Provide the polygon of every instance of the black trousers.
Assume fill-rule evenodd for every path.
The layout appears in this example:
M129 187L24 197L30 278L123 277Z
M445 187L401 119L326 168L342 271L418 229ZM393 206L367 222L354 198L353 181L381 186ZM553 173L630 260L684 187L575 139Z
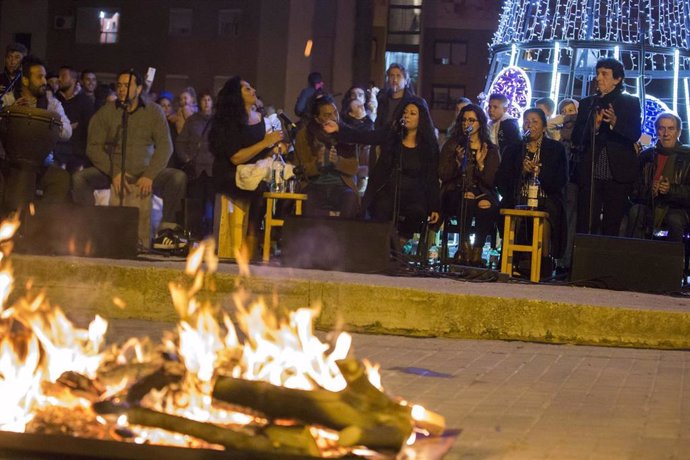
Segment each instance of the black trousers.
M185 199L185 217L184 219L187 229L195 239L202 239L213 234L213 212L215 196L215 185L213 179L206 174L206 172L202 172L200 176L188 181L187 186L187 193Z
M497 225L499 216L499 209L496 204L485 198L481 198L475 199L466 199L467 211L467 219L465 223L466 229L466 234L461 235L463 241L469 241L469 229L474 218L475 224L475 246L483 246L487 236L491 235ZM460 189L451 190L444 194L442 198L442 208L444 217L455 217L460 218L462 202L462 195ZM490 202L491 206L486 209L479 207L478 203L485 199ZM491 244L496 244L493 240Z
M328 216L330 211L335 211L340 212L340 217L347 218L355 218L358 212L357 198L354 191L345 184L319 184L309 183L302 192L307 194L308 198L304 205L304 215L308 217Z
M577 232L607 235L612 236L619 236L621 222L629 208L628 197L633 185L619 183L612 180L601 180L595 179L594 184L592 215L592 224L591 233L589 228L590 202L590 187L581 186L578 193Z

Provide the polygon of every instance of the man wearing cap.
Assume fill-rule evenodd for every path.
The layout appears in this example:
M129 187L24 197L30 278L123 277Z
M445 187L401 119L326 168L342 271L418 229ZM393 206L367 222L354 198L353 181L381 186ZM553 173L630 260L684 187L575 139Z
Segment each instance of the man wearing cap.
M13 42L8 45L6 49L4 72L0 76L0 93L4 92L10 83L16 79L19 72L22 60L28 53L27 47L19 43ZM21 83L17 81L16 84Z

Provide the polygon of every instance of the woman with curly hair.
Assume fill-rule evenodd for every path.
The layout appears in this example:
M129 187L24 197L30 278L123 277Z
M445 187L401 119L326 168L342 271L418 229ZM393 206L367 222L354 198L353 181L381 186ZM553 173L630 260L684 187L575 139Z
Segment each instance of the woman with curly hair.
M498 149L490 140L486 114L479 106L471 104L462 108L454 123L455 128L441 150L439 165L439 176L442 182L441 191L443 215L447 217L455 216L463 220L461 234L462 242L456 256L456 260L480 266L482 246L498 220L499 204L498 196L494 186L494 179L500 164ZM473 218L475 222L475 246L471 248L469 242L469 228ZM464 205L466 211L463 217L461 210Z
M254 163L258 160L273 155L273 148L285 148L279 146L283 137L283 131L268 131L262 115L256 109L256 90L246 81L237 76L228 80L218 94L218 99L209 134L209 149L215 157L213 168L213 176L217 192L226 194L233 198L249 200L249 213L246 245L250 251L250 256L256 252L260 226L265 210L265 201L262 194L267 188L262 180L255 190L245 190L238 187L235 178L238 165Z

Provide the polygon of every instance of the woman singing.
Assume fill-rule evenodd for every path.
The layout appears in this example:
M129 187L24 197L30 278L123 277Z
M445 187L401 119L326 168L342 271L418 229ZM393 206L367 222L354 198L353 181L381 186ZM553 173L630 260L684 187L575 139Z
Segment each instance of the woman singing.
M442 182L441 191L443 216L456 216L460 220L462 243L456 255L456 260L474 265L481 265L482 246L496 224L498 217L498 197L494 187L494 179L500 163L498 149L489 139L489 134L486 115L479 106L471 104L462 108L454 124L455 128L450 137L441 150L439 165L439 176ZM475 246L471 248L469 242L469 230L473 218L475 222ZM466 155L468 148L470 153Z
M370 173L370 179L364 198L363 207L374 220L386 221L393 219L397 191L399 209L398 230L401 236L408 237L420 230L423 223L428 221L432 225L438 223L440 216L440 208L438 170L439 149L427 104L422 98L410 97L401 103L393 118L394 121L382 129L370 132L360 132L343 125L340 126L339 141L366 144L381 144L381 156ZM328 131L338 130L338 124L328 123L323 126Z
M238 187L235 180L237 165L253 163L272 154L274 149L285 149L280 142L283 138L283 131L267 131L263 117L256 109L256 92L247 81L242 80L238 75L228 80L219 93L215 113L209 135L209 147L215 158L213 166L213 174L217 192L226 194L233 198L249 200L249 223L244 246L249 250L250 258L256 253L260 225L265 212L265 202L262 195L267 189L265 184L262 180L256 190L243 190Z
M496 176L496 185L503 198L501 207L512 208L520 204L526 182L535 174L540 184L539 209L549 213L547 235L550 233L550 244L545 242L547 253L553 258L560 258L565 248L567 226L565 221L564 204L564 190L567 180L567 160L563 145L544 136L547 120L542 109L532 108L525 111L523 115L523 128L526 134L525 142L508 146ZM552 265L541 263L548 268Z

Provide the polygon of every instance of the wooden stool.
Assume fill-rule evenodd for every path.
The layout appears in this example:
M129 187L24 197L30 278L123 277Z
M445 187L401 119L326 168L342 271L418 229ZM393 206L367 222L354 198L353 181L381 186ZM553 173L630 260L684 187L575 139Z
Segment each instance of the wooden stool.
M215 198L214 215L214 233L217 243L217 254L219 258L230 259L236 259L236 252L240 250L247 230L248 222L248 212L249 202L246 200L231 198L225 195L217 194Z
M266 192L262 196L267 199L267 206L264 224L265 229L263 247L263 262L265 263L269 262L270 258L271 232L272 228L276 227L283 226L285 220L274 218L274 211L276 200L295 200L295 214L299 216L302 214L302 202L307 199L307 195L298 193Z
M501 272L507 274L512 277L513 255L514 252L527 252L531 253L531 266L530 281L539 283L540 277L541 260L543 249L544 227L546 218L549 216L547 212L540 211L513 209L501 209L500 213L505 216L504 231L502 247L502 255ZM515 244L515 231L518 218L529 218L531 217L533 221L533 228L532 241L531 245L523 245Z

